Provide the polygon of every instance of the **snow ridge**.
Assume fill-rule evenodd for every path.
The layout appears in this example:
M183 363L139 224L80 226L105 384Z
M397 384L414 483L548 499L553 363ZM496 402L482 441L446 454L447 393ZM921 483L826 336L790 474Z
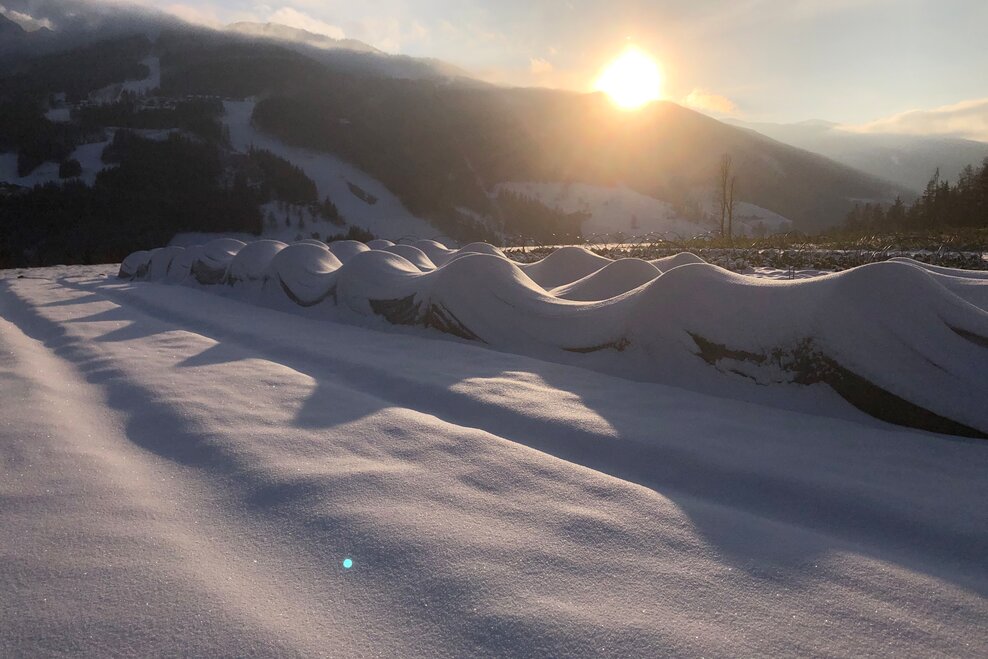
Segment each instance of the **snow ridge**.
M584 365L628 377L671 383L708 391L753 384L776 390L825 385L862 411L878 419L931 431L976 437L988 437L988 411L982 403L988 387L988 281L904 262L877 263L810 280L774 282L734 274L687 254L650 262L631 259L612 261L579 247L561 248L540 261L522 266L506 258L498 248L481 242L451 251L429 241L400 246L379 242L361 249L349 241L333 247L315 241L248 249L239 240L223 239L207 243L189 260L175 247L131 254L120 267L121 279L182 282L223 292L253 303L294 311L306 310L329 319L426 327L502 350Z

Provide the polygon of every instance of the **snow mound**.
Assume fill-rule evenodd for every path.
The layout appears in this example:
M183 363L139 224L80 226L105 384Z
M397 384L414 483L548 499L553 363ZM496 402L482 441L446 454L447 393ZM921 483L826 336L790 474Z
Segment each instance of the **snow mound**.
M244 283L255 282L263 280L266 271L274 256L287 247L286 243L270 240L260 240L246 244L231 260L227 274L227 283L234 285Z
M568 246L556 250L541 260L533 263L520 266L531 279L546 289L558 287L578 280L610 264L612 260L596 254L582 247Z
M300 244L310 244L325 249L329 249L328 245L322 241L314 238L306 238L308 239L303 239L293 242Z
M204 248L202 245L192 245L184 248L182 252L177 253L170 264L166 280L171 283L178 283L182 282L191 275L193 265L198 259Z
M905 263L939 275L947 275L951 277L961 277L965 279L975 279L988 280L988 271L982 270L962 270L959 268L946 268L941 265L935 265L902 256L894 256L888 260L898 263Z
M882 419L909 426L959 434L983 436L988 429L988 409L981 402L988 391L988 316L941 286L933 276L905 264L878 263L811 280L771 283L734 274L710 265L690 265L670 270L631 299L637 300L628 342L646 344L649 357L669 366L687 368L681 348L686 347L726 375L738 375L762 385L824 383L861 410Z
M273 256L265 272L264 281L265 291L270 293L274 286L296 304L303 307L312 306L322 301L332 294L335 282L333 275L342 265L341 261L327 249L307 243L296 243L283 248Z
M889 262L902 263L920 269L933 275L937 282L958 296L982 310L988 311L988 272L982 271L972 271L945 267L928 264L904 257L894 257Z
M889 261L909 264L937 274L969 279L988 280L988 271L976 271L951 268L924 263L907 257L892 257Z
M604 300L624 294L658 277L663 272L650 262L633 258L625 258L613 262L577 281L553 289L549 292L556 297L569 300L583 301Z
M199 283L209 285L222 283L225 279L228 268L234 257L246 244L242 241L230 238L221 238L209 242L204 246L196 259L192 262L191 273Z
M655 264L630 258L615 262L578 247L562 248L538 262L523 267L498 254L458 251L443 266L427 270L394 251L425 257L421 250L369 250L354 254L344 263L321 246L298 243L273 252L262 284L265 303L283 307L319 307L319 315L342 320L358 317L433 329L500 349L557 361L580 362L612 373L714 391L757 385L784 392L812 385L825 385L854 406L879 419L925 430L977 437L988 437L988 312L968 300L985 298L988 282L940 274L902 262L877 263L809 280L770 281L742 276L710 264L687 262L662 272ZM200 284L218 283L241 246L238 241L214 241L205 246L192 268ZM142 253L135 253L121 267L122 278L148 278ZM665 266L697 258L686 254L665 261ZM151 262L172 252L153 251Z
M167 277L174 260L185 251L184 248L175 246L167 246L163 248L158 248L151 250L148 277L153 280L161 280Z
M458 251L449 249L448 247L434 240L430 240L426 239L417 241L412 245L423 251L436 266L444 265Z
M366 243L370 249L379 250L396 245L395 243L389 240L383 239L373 239Z
M341 240L329 243L328 248L340 261L344 263L357 254L367 251L370 249L367 245L358 241L350 240Z
M335 279L337 288L336 299L341 306L363 316L375 316L383 309L405 307L401 301L420 294L430 286L430 282L423 278L423 273L413 264L401 256L381 250L372 250L356 256L341 268ZM395 324L413 324L418 320L413 312L406 318L397 318Z
M486 242L474 242L466 245L456 251L456 255L468 254L473 253L487 254L504 258L505 256L504 252L499 248Z
M422 272L434 270L436 266L423 251L416 247L409 245L400 244L386 247L382 251L390 252L401 256L418 267Z
M648 262L662 272L665 272L679 266L697 263L706 263L702 258L690 252L683 252L672 256L654 259Z
M125 279L142 278L146 276L147 271L150 258L150 252L146 250L140 250L132 253L125 258L121 264L118 274L120 278Z

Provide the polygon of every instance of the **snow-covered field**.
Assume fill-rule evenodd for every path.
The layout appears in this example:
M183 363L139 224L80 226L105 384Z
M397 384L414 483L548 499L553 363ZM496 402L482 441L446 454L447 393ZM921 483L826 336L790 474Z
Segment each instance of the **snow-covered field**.
M428 262L410 249L372 250L354 243L297 246L226 241L196 251L171 248L129 258L123 269L141 277L118 280L116 266L5 271L0 286L0 369L5 395L0 401L0 657L56 654L418 656L722 656L783 655L982 656L988 644L988 442L891 426L848 405L824 385L732 383L730 372L669 348L671 370L647 381L603 373L649 357L634 346L582 354L550 349L561 317L580 341L594 333L580 315L599 319L644 291L670 326L710 332L703 310L726 281L737 302L729 312L767 314L766 295L786 309L773 315L775 342L799 329L816 333L836 359L848 357L840 330L860 333L859 367L884 340L888 383L912 374L926 381L903 385L907 398L935 388L976 389L948 413L984 430L985 358L985 280L938 273L904 262L796 282L772 283L728 275L692 261L614 262L575 278L592 264L578 253L505 271L529 293L504 288L502 258L481 245L460 254L422 243ZM390 324L359 301L398 288L451 309L463 299L491 304L490 290L505 303L487 315L460 306L452 319L488 344L421 327ZM839 322L804 314L809 305L847 305ZM756 347L725 309L721 322L743 350ZM614 299L598 298L648 275L642 262L662 274ZM906 290L920 307L882 318ZM955 341L934 328L935 317L968 334ZM322 289L335 271L336 305ZM400 306L377 306L395 322ZM925 403L947 405L935 391Z

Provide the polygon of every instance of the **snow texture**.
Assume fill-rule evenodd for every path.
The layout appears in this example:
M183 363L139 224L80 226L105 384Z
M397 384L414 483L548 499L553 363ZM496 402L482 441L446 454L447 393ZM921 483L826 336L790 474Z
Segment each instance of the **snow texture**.
M709 368L679 327L747 348L811 330L844 358L858 333L854 355L937 395L931 360L984 392L984 361L970 341L941 330L945 321L984 324L984 313L945 290L938 276L906 263L873 266L808 281L778 284L737 277L700 263L674 268L623 297L592 303L559 300L541 290L516 266L488 253L462 256L426 274L393 252L364 251L336 267L319 245L276 248L243 246L230 261L230 272L259 274L264 249L293 286L335 278L342 300L301 309L269 282L201 285L192 276L197 250L169 251L185 285L118 279L106 268L61 268L0 272L0 419L0 656L379 656L392 657L984 656L988 610L988 444L881 424L860 413L838 414L840 399L815 385L792 387L811 393L813 413L620 377L497 350L474 340L436 340L436 332L343 316L342 304L366 311L379 292L411 294L455 307L463 323L500 348L524 334L537 344L607 339L612 327L674 360L664 370ZM148 253L129 256L121 271L148 274ZM216 266L231 249L229 244L201 249L201 259ZM247 294L267 294L291 314L245 302ZM630 361L657 364L642 347ZM583 367L592 355L570 355ZM967 357L966 375L953 370ZM558 318L573 329L560 335Z

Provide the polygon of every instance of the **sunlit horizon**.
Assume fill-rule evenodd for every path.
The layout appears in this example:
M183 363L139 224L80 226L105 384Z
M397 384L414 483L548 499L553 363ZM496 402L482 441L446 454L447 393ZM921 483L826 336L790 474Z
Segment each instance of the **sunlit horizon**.
M222 29L237 22L276 23L320 35L357 40L390 54L439 59L460 69L463 74L491 84L513 87L534 87L579 92L591 91L603 67L628 37L658 62L662 75L661 98L720 119L790 123L819 120L877 133L887 132L958 137L988 142L988 78L980 74L988 63L988 51L981 47L988 3L964 0L951 6L951 12L928 0L894 5L886 2L833 3L820 0L792 3L772 0L746 8L723 0L699 4L676 0L645 2L637 0L559 5L549 2L508 3L390 0L371 0L365 3L252 3L241 0L206 0L194 4L159 0L89 0L87 7L119 15L128 4L162 11L191 23ZM58 1L4 0L0 8L31 30L46 26L57 30L63 16L57 10Z

